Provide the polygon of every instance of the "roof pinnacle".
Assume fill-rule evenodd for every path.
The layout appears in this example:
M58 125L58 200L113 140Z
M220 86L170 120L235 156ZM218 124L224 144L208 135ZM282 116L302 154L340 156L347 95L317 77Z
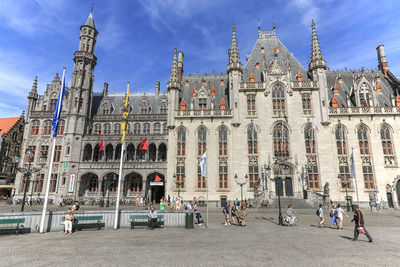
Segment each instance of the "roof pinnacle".
M232 38L230 52L229 56L228 71L234 68L238 69L242 69L242 65L240 61L240 57L239 52L236 35L236 29L235 24L233 24L232 29Z
M312 20L312 43L311 56L311 60L309 64L309 69L311 70L317 68L322 68L327 69L326 62L323 58L319 43L317 34L316 32L314 20Z

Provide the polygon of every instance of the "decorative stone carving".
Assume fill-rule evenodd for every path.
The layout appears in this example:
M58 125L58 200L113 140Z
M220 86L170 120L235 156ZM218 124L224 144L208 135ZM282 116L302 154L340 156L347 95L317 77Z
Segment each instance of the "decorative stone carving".
M258 166L258 156L256 155L249 155L249 165L252 166Z

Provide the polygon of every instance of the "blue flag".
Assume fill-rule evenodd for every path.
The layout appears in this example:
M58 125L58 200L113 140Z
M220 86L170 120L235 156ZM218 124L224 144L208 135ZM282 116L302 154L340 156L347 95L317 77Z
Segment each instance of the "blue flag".
M65 91L65 69L64 67L63 73L62 82L58 97L56 104L55 111L53 118L52 124L53 134L54 139L57 135L57 133L58 125L61 113L63 99Z

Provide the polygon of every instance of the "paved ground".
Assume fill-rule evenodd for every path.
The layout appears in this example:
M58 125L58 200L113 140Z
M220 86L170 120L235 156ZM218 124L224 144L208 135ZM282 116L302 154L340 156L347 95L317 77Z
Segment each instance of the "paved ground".
M210 213L209 228L195 226L194 230L168 228L151 231L144 229L129 230L129 229L93 231L89 230L77 232L70 236L65 236L61 233L6 235L0 237L0 256L2 260L1 266L166 266L328 266L338 265L347 266L398 266L400 231L400 211L365 212L366 227L374 239L374 243L368 243L365 236L360 236L361 241L354 242L349 240L353 235L353 227L349 218L345 220L344 230L337 230L326 227L322 229L315 227L317 219L313 210L298 210L300 221L299 226L283 227L276 224L277 210L249 210L246 227L226 226L222 224L223 216L220 210Z

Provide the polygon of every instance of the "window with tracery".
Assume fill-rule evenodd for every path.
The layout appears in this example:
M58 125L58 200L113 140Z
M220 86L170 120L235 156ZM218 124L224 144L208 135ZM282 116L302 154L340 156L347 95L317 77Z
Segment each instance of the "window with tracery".
M273 134L274 152L275 157L288 157L289 155L289 132L286 124L282 122L278 122L275 126L273 130Z
M272 103L273 111L274 115L282 115L284 114L286 109L285 104L285 96L284 89L281 85L277 84L279 85L275 85L272 91Z

